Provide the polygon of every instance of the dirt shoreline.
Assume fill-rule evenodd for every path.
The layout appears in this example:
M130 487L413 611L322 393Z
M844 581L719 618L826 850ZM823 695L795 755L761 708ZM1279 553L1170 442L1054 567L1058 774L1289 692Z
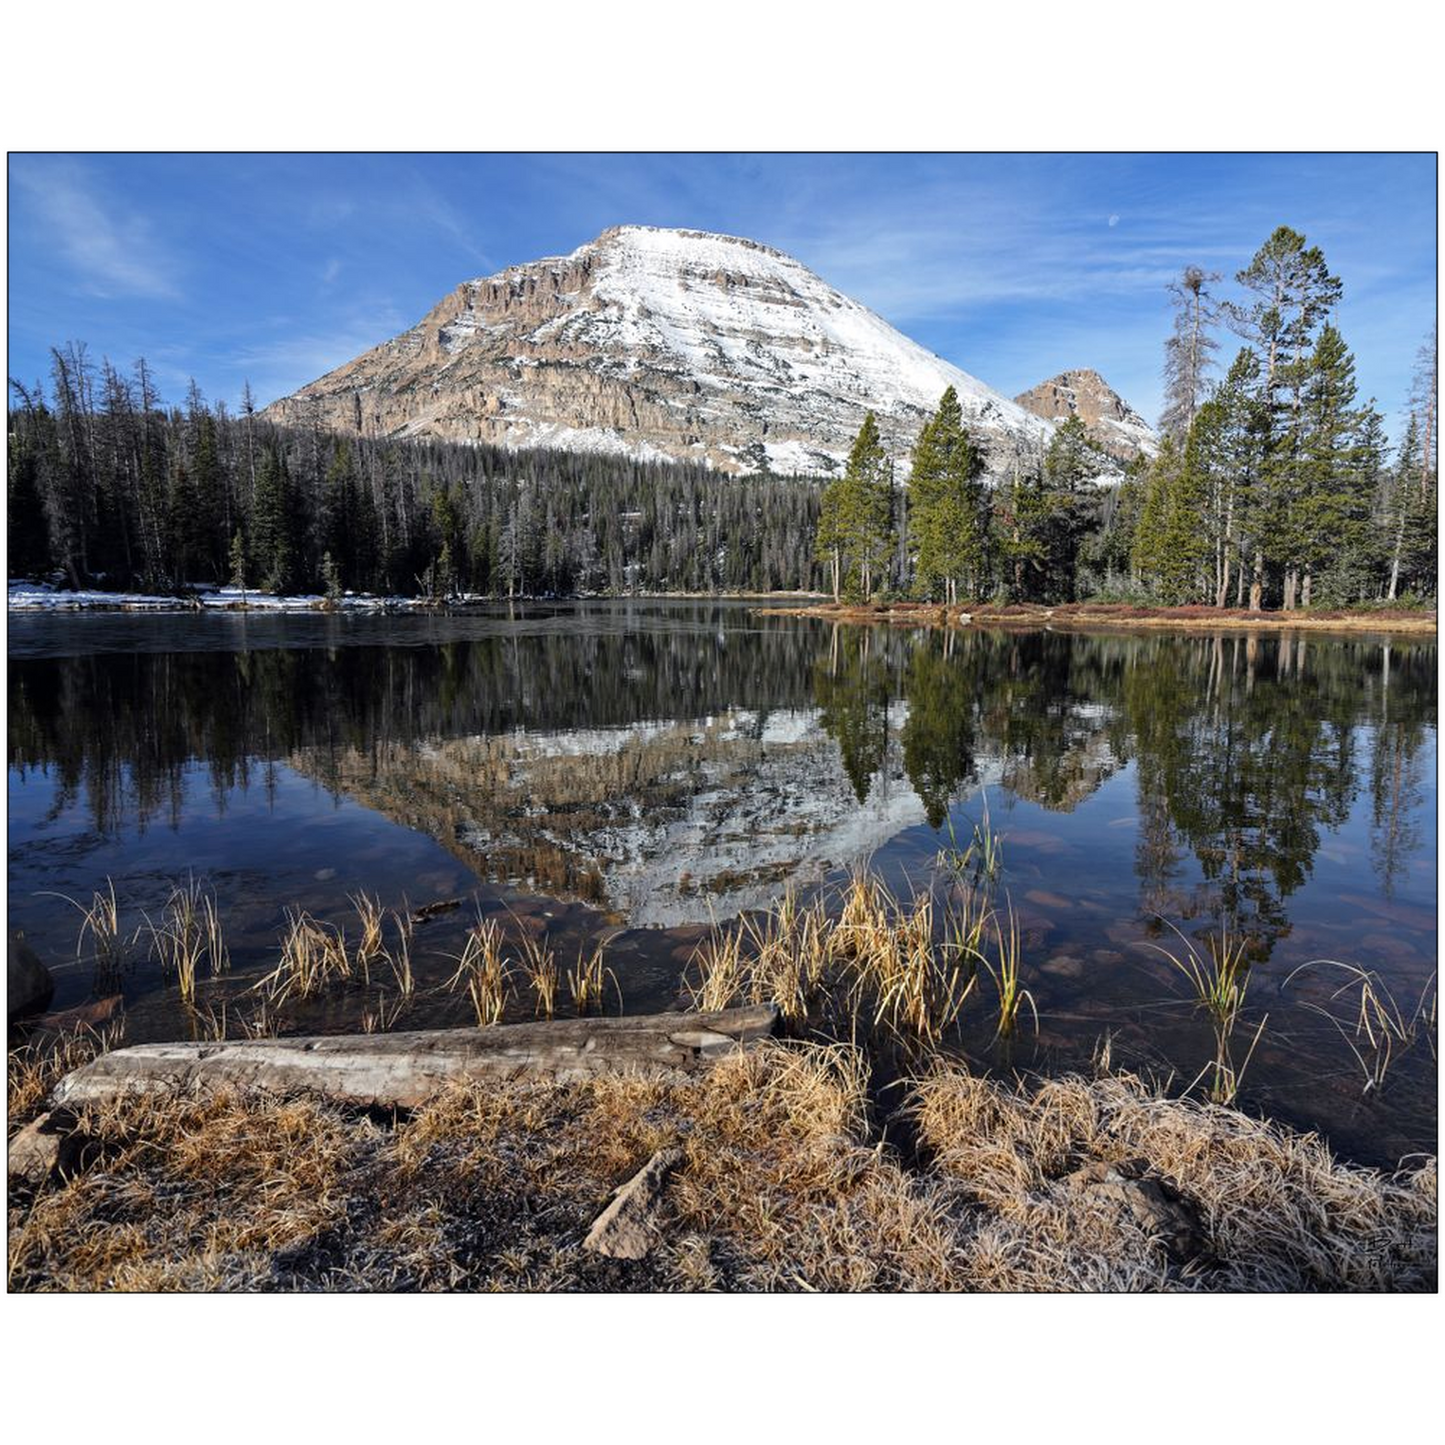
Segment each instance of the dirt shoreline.
M916 627L1047 627L1054 630L1130 630L1143 628L1188 631L1306 631L1434 634L1437 629L1436 613L1385 610L1376 612L1255 612L1204 607L1146 608L1123 604L1062 604L1055 607L1015 604L1003 607L987 604L973 607L906 602L887 604L824 603L816 606L756 608L757 615L819 618L849 625L882 625Z

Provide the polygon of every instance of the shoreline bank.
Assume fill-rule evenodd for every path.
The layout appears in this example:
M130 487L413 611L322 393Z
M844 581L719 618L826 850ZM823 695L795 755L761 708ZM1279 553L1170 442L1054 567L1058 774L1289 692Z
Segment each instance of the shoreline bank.
M718 1052L701 1071L635 1069L564 1080L520 1076L442 1081L412 1108L380 1111L350 1106L319 1088L122 1093L57 1110L10 1139L8 1274L15 1291L501 1290L510 1291L1421 1291L1436 1287L1436 1160L1394 1173L1341 1163L1319 1139L1220 1105L1168 1097L1133 1076L1103 1072L1030 1084L990 1079L939 1061L918 1071L881 1116L865 1054L846 1046L768 1041Z
M826 603L814 606L755 609L759 616L811 617L850 625L924 627L1050 628L1057 630L1133 629L1148 628L1187 631L1300 631L1436 633L1437 613L1388 610L1372 612L1271 612L1201 607L1147 608L1124 604L1063 604L1053 607L1019 604L974 607L904 602L887 604Z

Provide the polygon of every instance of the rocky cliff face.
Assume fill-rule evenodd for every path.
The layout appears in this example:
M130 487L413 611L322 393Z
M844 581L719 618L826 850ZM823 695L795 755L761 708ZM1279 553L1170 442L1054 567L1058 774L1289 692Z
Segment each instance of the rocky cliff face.
M891 448L905 454L948 385L958 391L968 425L987 450L989 471L1000 474L1046 447L1053 426L920 347L788 256L752 241L707 233L628 226L615 228L565 257L544 259L463 284L439 302L418 325L267 408L272 419L293 424L316 419L329 428L372 434L421 435L522 447L548 446L700 462L731 472L755 469L764 455L774 472L827 472L839 468L868 408L875 411Z
M1140 454L1153 456L1157 449L1157 435L1141 416L1113 390L1099 373L1091 369L1067 370L1014 398L1018 405L1040 418L1056 421L1075 415L1080 417L1092 439L1117 460L1127 463Z

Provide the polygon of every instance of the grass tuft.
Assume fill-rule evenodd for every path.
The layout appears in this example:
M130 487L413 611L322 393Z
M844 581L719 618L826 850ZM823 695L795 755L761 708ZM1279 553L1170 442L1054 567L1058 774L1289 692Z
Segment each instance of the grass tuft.
M604 1008L606 983L610 979L617 996L619 1014L623 1006L621 988L614 971L605 965L606 944L602 941L588 953L580 949L576 965L568 971L567 979L569 990L576 1012L580 1016Z
M1210 1018L1215 1040L1215 1055L1193 1083L1210 1078L1209 1099L1216 1104L1230 1105L1237 1099L1246 1070L1269 1020L1267 1014L1260 1019L1242 1063L1235 1065L1233 1036L1244 1010L1249 981L1247 952L1248 940L1243 936L1231 936L1227 928L1207 935L1202 953L1172 922L1169 926L1185 946L1182 955L1152 944L1146 946L1161 954L1188 982L1197 1004Z
M522 974L531 988L535 999L534 1015L549 1019L554 1018L559 984L559 972L553 951L538 941L528 937L523 940L519 963Z
M152 950L164 971L175 976L182 1001L194 1009L197 981L203 963L208 961L211 976L220 976L229 968L229 956L215 899L192 874L185 883L172 886L158 924L146 915L144 929L150 933Z

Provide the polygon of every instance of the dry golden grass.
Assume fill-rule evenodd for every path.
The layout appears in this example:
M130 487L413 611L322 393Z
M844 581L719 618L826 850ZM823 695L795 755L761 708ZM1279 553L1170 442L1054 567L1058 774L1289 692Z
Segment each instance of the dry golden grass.
M369 980L371 964L387 956L384 939L384 924L385 912L379 900L363 890L354 895L348 895L359 924L359 938L355 949L358 966ZM398 974L398 986L402 980ZM409 956L407 960L409 975Z
M118 1045L125 1026L122 1020L99 1029L84 1027L54 1035L46 1035L9 1050L7 1060L7 1132L12 1135L41 1112L52 1088L65 1075Z
M409 997L415 992L415 979L412 964L412 945L415 927L410 911L405 909L391 912L396 935L396 945L394 949L387 949L383 946L383 955L387 960L397 987L403 997ZM370 918L364 920L364 928L370 928Z
M192 875L172 887L158 924L147 916L144 927L150 934L153 952L158 958L164 971L175 976L182 1001L190 1007L195 1004L196 984L203 961L209 960L210 975L219 976L229 969L229 956L214 893L206 891L200 881ZM114 909L114 894L112 889L109 908ZM87 922L93 928L94 910ZM97 905L102 895L96 894Z
M1218 1105L1160 1097L1130 1076L1052 1079L1031 1091L1010 1090L960 1071L940 1068L917 1085L907 1105L932 1166L959 1198L979 1206L991 1216L970 1241L968 1271L985 1287L1019 1290L1063 1288L1127 1289L1164 1287L1239 1290L1383 1290L1433 1287L1436 1270L1437 1166L1434 1157L1413 1171L1393 1175L1338 1164L1324 1143ZM1176 1275L1169 1273L1156 1241L1081 1190L1065 1187L1064 1177L1091 1161L1137 1164L1176 1193L1197 1215L1204 1244L1199 1262Z
M553 950L528 936L523 940L520 952L519 966L534 995L536 1016L551 1019L555 1013L559 981L559 974Z
M701 1077L614 1076L566 1085L523 1079L451 1086L417 1111L385 1120L309 1097L123 1098L54 1121L64 1134L60 1172L38 1188L18 1182L9 1191L9 1283L19 1290L495 1289L812 1290L1416 1290L1435 1286L1437 1161L1395 1175L1339 1164L1322 1142L1213 1103L1167 1098L1099 1063L1099 1076L1012 1085L979 1077L936 1052L986 972L996 984L998 1032L1008 1032L1026 1001L1016 920L1002 917L978 879L958 878L944 901L926 894L905 905L862 873L849 884L833 922L822 900L805 907L790 893L771 911L712 938L695 959L694 998L705 1009L770 1000L792 1021L825 1022L850 1044L774 1044L723 1058ZM662 1147L683 1154L665 1192L660 1242L644 1262L628 1263L590 1256L579 1244L612 1190ZM352 976L345 936L293 912L278 969L260 986L259 1011L236 1022L248 1036L275 1032L275 1006ZM1248 987L1242 944L1222 936L1173 960L1221 1038L1215 1092L1238 1083L1228 1047ZM11 1132L38 1114L57 1079L115 1043L116 1032L85 1032L11 1051L8 1074ZM468 990L479 1025L502 1018L514 970L495 922L476 922L450 985ZM1433 993L1408 1018L1358 970L1360 1052L1434 1039ZM399 995L368 1010L367 1030L388 1029L411 1000L410 927L397 915L398 945L385 949L380 907L361 897L362 954L389 958ZM211 948L203 898L194 887L174 893L163 929L201 960ZM541 1013L552 1014L560 980L551 950L529 941L519 962ZM599 1007L609 971L600 946L567 976L578 1013ZM862 1044L903 1042L908 1076L896 1087L879 1087ZM193 1015L203 1037L226 1035L225 1008ZM1164 1200L1165 1228L1139 1198Z
M605 966L606 942L595 946L590 952L579 951L576 965L567 974L568 987L577 1014L581 1016L604 1008L606 983L610 979L616 993L619 1014L622 1010L622 992L614 971ZM529 951L535 957L535 945L531 945Z
M1337 1164L1322 1144L1216 1106L1160 1099L1131 1079L1061 1079L1027 1092L938 1064L917 1083L891 1126L917 1135L911 1168L872 1127L865 1057L850 1047L776 1044L723 1058L708 1073L690 1078L621 1076L562 1086L528 1080L452 1086L413 1114L385 1121L319 1101L259 1095L121 1100L83 1110L74 1123L92 1161L67 1181L10 1193L9 1281L16 1290L494 1289L815 1290L1413 1289L1433 1287L1436 1265L1436 1163L1396 1176ZM606 1261L578 1247L613 1188L663 1146L684 1154L664 1196L661 1241L643 1262ZM1193 1262L1173 1258L1161 1240L1065 1176L1091 1162L1124 1163L1166 1183L1197 1219L1201 1245Z

